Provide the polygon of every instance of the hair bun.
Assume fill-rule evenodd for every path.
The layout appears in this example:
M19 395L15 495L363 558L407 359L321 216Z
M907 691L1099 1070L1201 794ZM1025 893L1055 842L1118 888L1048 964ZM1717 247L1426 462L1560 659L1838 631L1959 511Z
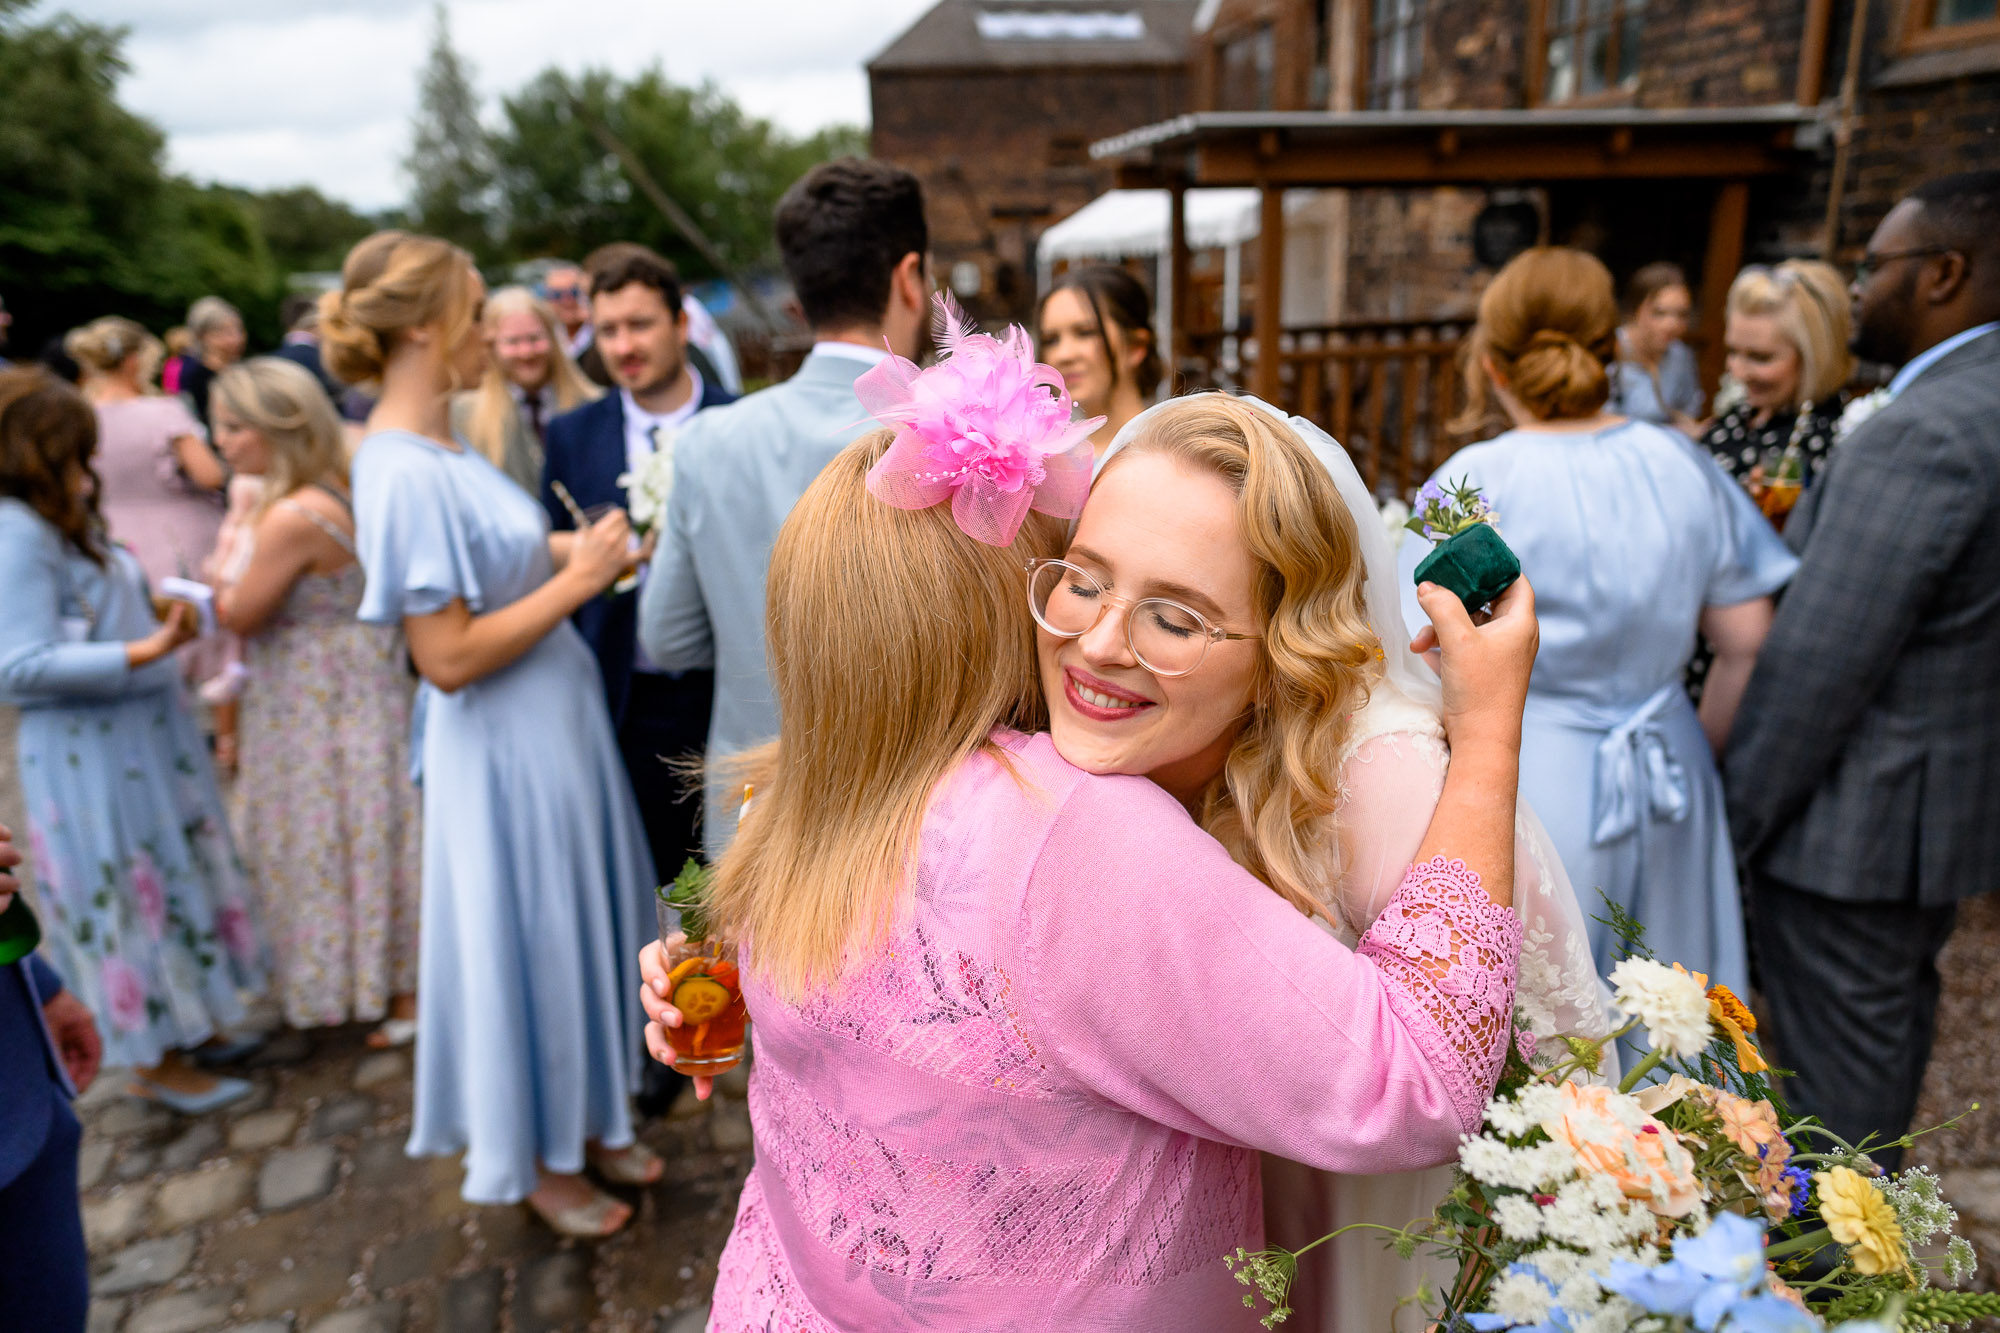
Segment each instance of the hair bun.
M385 350L378 332L351 317L346 292L334 289L322 295L319 304L319 335L323 364L330 374L345 385L368 384L380 376L386 360Z

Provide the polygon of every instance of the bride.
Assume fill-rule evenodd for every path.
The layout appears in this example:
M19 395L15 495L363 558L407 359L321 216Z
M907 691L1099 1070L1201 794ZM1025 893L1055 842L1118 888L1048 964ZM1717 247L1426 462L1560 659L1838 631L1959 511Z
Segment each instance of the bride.
M1250 400L1210 392L1152 407L1123 428L1105 458L1063 561L1041 563L1030 579L1041 675L1057 752L1086 772L1146 775L1176 797L1243 867L1351 947L1390 899L1432 819L1448 766L1437 678L1407 646L1391 540L1346 452L1319 428ZM1536 1039L1608 1035L1610 1026L1576 896L1539 821L1522 805L1516 818L1516 907L1524 926L1517 1007ZM1361 1228L1305 1255L1293 1293L1293 1328L1369 1333L1423 1326L1413 1295L1426 1280L1435 1291L1454 1271L1434 1260L1396 1261L1379 1232ZM1427 1215L1451 1185L1452 1167L1377 1176L1339 1176L1266 1154L1264 1209L1268 1242L1292 1249L1357 1221L1399 1227ZM1169 646L1203 632L1204 622L1260 625L1259 650L1166 675L1147 663L1188 660Z

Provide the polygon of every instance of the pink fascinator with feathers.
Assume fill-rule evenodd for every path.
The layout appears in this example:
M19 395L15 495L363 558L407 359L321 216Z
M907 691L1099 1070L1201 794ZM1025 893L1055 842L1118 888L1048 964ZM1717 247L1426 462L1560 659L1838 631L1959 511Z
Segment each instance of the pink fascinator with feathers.
M1072 401L1059 372L1035 361L1026 330L1012 325L1003 340L975 332L969 319L947 293L935 298L939 363L926 369L893 354L855 382L855 393L873 418L896 431L893 442L867 475L867 488L877 498L900 509L924 509L950 498L954 520L968 536L993 546L1010 545L1030 508L1063 519L1079 514L1091 483L1093 457L1088 438L1106 418L1072 421Z

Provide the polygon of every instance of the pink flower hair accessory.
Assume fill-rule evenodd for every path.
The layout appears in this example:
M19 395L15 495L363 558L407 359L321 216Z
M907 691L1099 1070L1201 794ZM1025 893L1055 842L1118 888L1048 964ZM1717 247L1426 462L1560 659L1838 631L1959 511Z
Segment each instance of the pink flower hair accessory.
M926 369L893 354L855 381L856 396L875 419L895 431L895 439L867 475L868 490L877 498L900 509L925 509L950 497L954 519L968 536L991 545L1010 545L1030 508L1066 520L1079 514L1091 483L1093 457L1088 438L1106 418L1072 421L1072 400L1058 371L1036 362L1026 330L1012 325L1003 340L977 332L949 294L935 297L940 362Z

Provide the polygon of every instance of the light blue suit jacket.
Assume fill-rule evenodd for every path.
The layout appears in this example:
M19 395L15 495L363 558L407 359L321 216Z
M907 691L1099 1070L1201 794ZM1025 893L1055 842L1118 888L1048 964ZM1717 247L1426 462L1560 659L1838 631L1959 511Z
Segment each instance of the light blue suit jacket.
M698 415L680 431L675 444L675 478L667 515L639 603L639 636L649 657L663 670L713 669L717 673L707 756L718 760L776 736L779 721L767 670L764 636L765 582L777 531L807 487L845 445L875 426L853 392L854 381L870 367L862 359L815 353L790 380ZM720 781L710 777L704 815L704 846L712 861L734 835L736 801L724 798Z

